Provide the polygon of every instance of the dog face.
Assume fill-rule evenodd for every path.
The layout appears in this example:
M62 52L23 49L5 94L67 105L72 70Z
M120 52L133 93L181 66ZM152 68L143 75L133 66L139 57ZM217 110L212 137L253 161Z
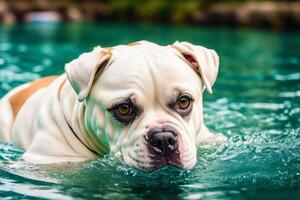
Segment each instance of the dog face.
M70 82L78 96L79 101L83 101L86 107L84 121L87 132L94 144L94 150L101 154L109 151L125 164L147 171L152 171L170 164L181 168L190 169L196 164L196 138L203 124L202 99L202 91L206 88L211 92L211 87L216 78L219 63L217 54L213 51L200 46L196 46L189 43L175 43L171 46L161 46L144 41L131 45L123 45L108 49L96 48L92 52L84 54L77 59L66 65L66 72Z

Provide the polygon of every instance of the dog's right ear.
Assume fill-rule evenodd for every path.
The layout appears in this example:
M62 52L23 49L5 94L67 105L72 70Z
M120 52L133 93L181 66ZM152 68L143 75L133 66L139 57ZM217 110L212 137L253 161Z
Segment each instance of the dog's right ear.
M92 86L95 77L98 70L105 66L105 65L112 55L111 51L109 49L105 49L98 46L93 49L93 51L81 54L79 57L70 62L65 65L65 71L69 81L72 87L77 94L78 95L78 99L79 101L83 101L88 95Z

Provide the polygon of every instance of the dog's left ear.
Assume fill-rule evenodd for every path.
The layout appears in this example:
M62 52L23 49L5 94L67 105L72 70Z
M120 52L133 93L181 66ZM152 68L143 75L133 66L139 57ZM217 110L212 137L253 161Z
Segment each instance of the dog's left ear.
M112 54L110 50L102 48L99 46L93 49L93 51L81 54L80 56L69 63L68 62L65 66L65 71L72 87L77 94L78 95L78 99L79 101L83 101L88 95L92 86L94 79L96 75L97 71L104 67L108 60L111 58Z
M179 56L183 58L200 76L202 80L204 85L209 93L212 93L212 89L211 89L216 79L218 73L219 63L219 57L215 51L198 45L194 45L190 43L186 42L180 42L176 41L172 46L174 48L180 53Z

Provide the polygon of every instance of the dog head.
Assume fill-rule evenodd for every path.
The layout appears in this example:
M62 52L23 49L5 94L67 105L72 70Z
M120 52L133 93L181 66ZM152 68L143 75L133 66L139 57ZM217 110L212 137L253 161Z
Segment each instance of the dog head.
M152 171L167 165L174 165L188 170L196 164L196 138L203 124L202 93L206 87L209 93L218 73L219 59L215 51L185 42L176 42L172 45L162 46L146 41L142 41L133 44L116 46L112 48L105 48L97 47L92 51L84 54L66 65L66 73L71 85L78 96L78 100L85 104L84 123L92 149L100 154L109 152L120 159L124 164L148 171Z

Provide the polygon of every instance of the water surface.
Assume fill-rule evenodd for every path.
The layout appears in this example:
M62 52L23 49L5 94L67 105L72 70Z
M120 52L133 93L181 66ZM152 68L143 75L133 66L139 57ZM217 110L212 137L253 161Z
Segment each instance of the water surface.
M206 123L212 130L223 133L231 139L220 147L201 147L198 152L198 163L194 169L189 171L182 171L175 168L167 168L157 172L147 174L120 164L114 158L108 157L81 164L46 166L30 165L16 160L23 154L8 144L0 143L0 197L8 199L69 199L73 198L84 199L141 199L145 198L174 199L300 199L300 193L300 41L300 32L284 33L244 29L204 28L200 27L114 24L24 24L22 25L0 26L0 97L16 86L43 76L63 73L63 65L83 52L91 50L95 45L110 46L144 39L163 44L168 44L178 40L187 41L214 49L219 53L221 60L220 72L213 90L213 95L205 94L204 110Z

